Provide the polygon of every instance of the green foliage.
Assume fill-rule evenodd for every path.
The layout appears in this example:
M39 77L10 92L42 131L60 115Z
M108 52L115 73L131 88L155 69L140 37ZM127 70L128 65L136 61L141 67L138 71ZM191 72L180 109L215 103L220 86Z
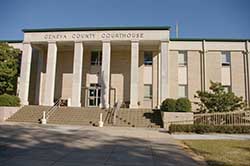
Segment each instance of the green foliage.
M227 125L210 125L192 124L172 124L171 126L170 124L169 132L171 133L182 132L186 132L191 133L189 132L201 134L206 133L219 133L236 134L246 133L250 134L250 126L244 125L240 126L242 125L233 126Z
M211 81L210 91L197 91L197 93L195 96L196 99L197 97L200 101L201 102L196 102L194 103L198 105L198 111L203 113L206 112L212 113L213 112L226 112L233 111L244 108L245 104L243 101L243 97L239 97L237 96L232 92L226 92L224 89L224 88L221 83Z
M18 49L16 49L10 46L6 43L0 43L0 94L8 93L9 94L15 94L16 89L17 81L19 66L19 58L20 50Z
M166 112L176 112L176 100L174 99L169 98L165 99L162 103L161 106L160 110L161 108L161 111Z
M20 106L20 101L19 97L11 95L5 94L1 95L0 96L0 106Z
M190 112L191 110L191 103L189 99L187 98L180 98L176 100L171 98L168 98L166 99L162 102L160 110L164 112Z
M187 98L179 98L178 100L177 98L176 105L176 111L179 112L191 112L191 103L189 99Z

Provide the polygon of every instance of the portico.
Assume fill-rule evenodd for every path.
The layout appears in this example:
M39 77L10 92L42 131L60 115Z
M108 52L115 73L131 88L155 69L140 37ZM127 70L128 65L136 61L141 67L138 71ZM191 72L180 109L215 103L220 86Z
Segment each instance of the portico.
M93 93L96 100L96 105L105 108L112 107L115 101L119 100L124 103L128 103L129 108L142 108L146 107L153 108L157 107L162 100L168 96L168 53L169 27L154 27L144 28L136 27L130 28L86 28L31 30L24 30L24 44L22 58L20 88L19 96L23 105L34 104L52 106L58 98L67 99L68 105L73 107L90 106L93 101L90 101ZM36 103L31 103L29 100L30 91L33 91L31 82L35 82L36 95L39 98ZM33 64L32 59L36 59L35 71L36 79L31 81L32 73L31 69ZM151 63L145 64L145 55L152 56ZM98 98L98 91L89 91L95 87L99 87L100 91L100 101ZM144 94L148 88L151 95L146 101ZM37 54L33 53L35 49Z

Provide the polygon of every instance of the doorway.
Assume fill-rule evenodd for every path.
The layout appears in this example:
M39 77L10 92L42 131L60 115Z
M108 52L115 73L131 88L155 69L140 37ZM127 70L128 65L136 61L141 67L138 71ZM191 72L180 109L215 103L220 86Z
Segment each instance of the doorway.
M99 107L101 98L100 99L101 95L101 88L99 84L90 84L90 87L88 89L88 107Z

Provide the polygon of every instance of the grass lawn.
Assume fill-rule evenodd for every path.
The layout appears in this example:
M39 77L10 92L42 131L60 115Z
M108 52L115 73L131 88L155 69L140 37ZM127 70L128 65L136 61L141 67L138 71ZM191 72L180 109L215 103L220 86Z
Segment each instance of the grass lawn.
M230 140L183 140L184 143L192 149L195 153L204 157L209 166L250 166L250 141Z

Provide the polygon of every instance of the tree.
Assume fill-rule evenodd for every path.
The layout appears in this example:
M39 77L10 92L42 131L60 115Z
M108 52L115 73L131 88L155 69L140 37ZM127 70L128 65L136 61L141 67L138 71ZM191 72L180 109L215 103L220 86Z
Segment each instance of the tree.
M198 105L198 109L196 109L200 112L210 112L208 113L217 112L226 112L233 111L244 108L245 104L243 101L243 97L239 97L237 96L232 92L226 92L224 88L221 83L211 81L210 91L197 91L195 97L196 98L200 99L200 102L196 102L194 103Z
M14 95L16 92L17 80L19 68L19 54L22 52L18 49L16 49L10 46L6 43L0 43L0 95L6 93L12 95Z

